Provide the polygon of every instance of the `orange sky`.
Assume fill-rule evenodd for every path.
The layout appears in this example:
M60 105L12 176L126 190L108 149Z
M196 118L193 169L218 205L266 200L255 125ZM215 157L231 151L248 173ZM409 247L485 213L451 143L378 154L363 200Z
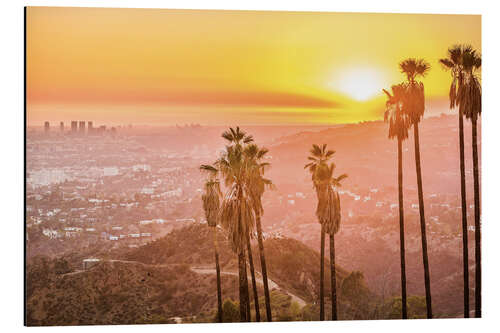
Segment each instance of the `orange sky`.
M424 57L433 67L425 81L429 113L446 112L450 76L436 63L439 58L445 56L447 47L455 43L469 43L481 51L481 17L472 15L424 15L286 12L223 11L29 7L27 13L27 124L40 124L44 121L94 120L95 124L181 124L185 123L218 124L325 124L380 119L385 104L381 90L404 79L397 69L398 62L407 57Z

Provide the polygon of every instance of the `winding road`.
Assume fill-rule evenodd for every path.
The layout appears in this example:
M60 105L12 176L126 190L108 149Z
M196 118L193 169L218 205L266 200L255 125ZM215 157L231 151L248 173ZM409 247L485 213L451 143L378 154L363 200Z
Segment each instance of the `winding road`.
M303 299L279 287L279 285L274 281L268 278L268 284L270 289L273 290L273 289L280 290L291 297L293 301L297 302L300 307L305 307L306 303ZM177 264L163 264L165 265L157 264L147 264L136 261L118 260L106 260L109 262L117 262L127 264L137 264L148 267L171 267ZM198 274L216 274L216 270L214 268L198 267L190 267L191 271L192 271ZM66 276L79 274L85 272L84 270L77 270L69 273L62 274L62 276ZM256 283L263 285L263 281L262 277L259 272L256 272ZM221 274L226 275L238 276L238 272L225 271L221 271ZM251 277L249 274L248 278L250 281Z
M303 299L285 290L281 289L277 283L270 279L268 279L268 285L271 290L275 289L280 290L290 296L291 296L292 300L298 303L301 307L305 307L306 303ZM191 267L192 271L199 274L216 274L216 270L212 268ZM221 270L221 274L227 275L238 276L238 272L222 271ZM256 283L263 285L263 280L259 273L255 272L259 275L256 279ZM249 274L248 278L250 281L251 277Z

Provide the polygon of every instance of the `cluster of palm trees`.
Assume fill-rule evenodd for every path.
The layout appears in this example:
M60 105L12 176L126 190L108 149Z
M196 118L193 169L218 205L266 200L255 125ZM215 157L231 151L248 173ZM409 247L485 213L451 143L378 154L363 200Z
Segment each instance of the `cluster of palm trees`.
M427 248L426 227L423 194L419 139L419 122L423 117L425 109L425 103L424 84L417 79L424 77L430 71L430 65L423 59L408 58L399 64L399 69L406 77L406 81L392 86L391 91L383 90L387 97L384 119L389 125L388 138L397 140L398 162L398 185L400 241L401 281L402 307L402 319L407 318L407 304L405 258L402 157L402 142L407 139L409 129L413 126L415 159L418 193L424 277L426 299L427 317L433 318L432 307L429 266ZM457 45L448 49L448 57L438 61L447 70L451 71L452 79L449 96L451 109L458 107L459 115L459 136L461 183L462 224L463 244L464 307L464 317L469 317L468 237L465 177L463 116L472 121L473 172L474 180L475 244L476 273L475 284L475 317L481 317L481 271L480 226L479 175L477 137L477 120L481 113L481 88L480 77L481 57L471 46L463 45Z
M257 146L253 141L253 137L237 127L224 132L222 136L229 143L220 157L211 165L201 165L200 169L207 174L204 192L202 196L203 206L208 227L213 228L215 260L217 281L217 320L221 323L223 317L221 284L217 237L217 226L221 226L227 235L232 249L238 256L239 296L240 322L250 321L250 298L247 274L247 259L250 269L255 309L255 320L260 322L260 313L251 245L251 239L256 229L264 288L267 321L272 321L271 306L264 249L261 221L263 212L262 197L266 188L274 188L272 181L264 177L265 170L271 165L263 161L269 150ZM321 226L320 320L325 320L324 305L324 269L325 233L330 235L330 253L332 320L337 320L336 274L335 263L335 234L339 231L341 216L338 190L343 179L347 178L346 173L334 178L335 165L331 160L335 152L327 149L326 143L321 146L314 144L310 151L309 162L305 167L311 174L318 201L316 215ZM221 179L226 189L224 194L221 188Z
M260 312L252 254L251 239L257 237L264 289L267 321L272 321L271 304L268 283L261 222L263 212L262 197L266 189L274 187L273 183L263 175L270 164L264 161L268 150L255 144L252 136L237 127L224 132L222 136L228 143L223 153L212 165L203 165L199 168L207 174L202 200L208 226L213 229L217 279L218 321L222 323L222 301L219 259L217 247L217 227L222 227L227 235L232 248L238 259L240 321L250 321L250 296L247 274L247 261L250 269L255 310L255 320L260 322ZM398 164L398 193L399 209L402 318L408 318L406 285L402 145L409 135L409 130L413 127L416 178L417 184L427 317L433 318L423 192L419 137L419 124L425 113L425 100L424 85L421 80L430 70L430 64L422 59L409 58L399 63L399 69L405 75L406 80L391 87L390 91L383 89L387 97L384 119L389 125L388 138L397 140ZM481 317L481 273L479 176L477 134L477 122L481 112L481 88L480 77L481 57L471 46L457 45L448 49L448 57L438 61L443 67L451 72L452 79L449 96L451 109L458 108L459 126L463 252L464 301L464 317L469 317L468 235L465 178L463 118L471 120L473 159L476 275L475 280L475 317ZM329 235L331 286L331 320L337 320L337 304L335 254L335 234L339 231L341 218L340 201L338 189L347 175L334 176L335 165L332 161L335 151L328 149L326 144L321 145L313 144L305 169L309 170L317 198L316 215L321 226L320 275L320 320L325 320L324 283L325 235Z
M222 323L222 309L220 271L217 247L217 225L221 226L227 235L232 249L238 258L240 322L251 321L250 302L250 297L247 274L247 259L250 268L255 310L255 320L260 322L260 312L252 254L251 241L255 234L257 236L265 298L267 321L272 321L271 304L268 283L261 222L261 217L263 213L262 197L266 189L274 187L272 182L263 176L270 164L264 161L268 150L260 147L254 143L253 137L237 127L224 132L222 136L228 143L223 154L211 165L203 165L199 168L207 173L207 179L205 183L205 189L202 199L208 226L214 229L214 245L217 276L218 321ZM221 181L226 192L222 192Z
M336 282L335 255L335 234L339 231L341 216L339 195L337 190L341 185L341 181L347 177L346 173L334 178L335 163L330 161L335 153L333 150L328 150L326 144L321 145L313 144L308 160L311 161L304 166L311 174L313 184L317 197L317 204L316 215L321 226L320 272L320 320L325 320L324 301L324 274L325 240L325 234L329 233L330 242L329 246L330 248L331 292L332 313L331 316L332 320L337 320L337 305Z

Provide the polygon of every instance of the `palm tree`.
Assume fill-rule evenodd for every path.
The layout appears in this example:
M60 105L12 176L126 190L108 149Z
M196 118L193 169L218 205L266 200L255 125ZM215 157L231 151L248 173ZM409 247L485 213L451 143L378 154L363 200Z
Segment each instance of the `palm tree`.
M400 240L400 256L401 278L402 310L402 318L407 320L407 304L406 281L405 258L405 243L404 220L403 185L402 150L402 142L408 138L408 130L410 126L409 120L406 114L403 113L403 103L406 86L403 84L400 84L391 86L392 94L384 89L383 92L387 95L388 99L386 103L386 109L384 115L384 121L389 123L389 131L388 138L390 139L397 138L398 164L398 190L399 212Z
M337 306L336 283L335 252L335 233L337 233L340 227L341 214L340 211L340 199L337 190L337 188L341 186L341 181L347 177L347 175L343 174L338 177L333 177L333 173L335 168L335 164L331 162L329 166L325 163L319 167L325 171L318 172L318 177L316 181L321 190L319 191L321 198L319 198L316 213L318 219L324 228L325 232L329 234L330 238L330 249L331 291L332 313L332 320L337 320Z
M253 137L242 130L237 125L236 129L231 128L227 131L223 132L222 137L230 143L239 149L246 149L241 145L242 143L245 145L253 142ZM256 321L259 322L260 320L260 313L256 281L252 252L251 248L250 235L248 235L247 240L247 249L248 261L251 275L251 279L253 291L254 299L254 303L256 315ZM251 321L250 303L250 299L248 299L247 306L247 316L249 321ZM249 165L246 162L246 168L249 169ZM246 177L246 181L248 181L249 177ZM246 156L242 156L242 158L246 158ZM248 296L250 291L247 291ZM245 267L246 270L246 264ZM247 287L248 290L248 284Z
M221 193L219 180L217 178L217 174L218 170L214 167L210 165L201 165L200 170L208 172L209 176L205 183L205 193L202 195L203 207L208 226L213 229L213 236L216 268L217 286L218 322L222 322L223 315L222 310L221 280L218 249L217 236L217 222L219 214Z
M332 157L335 152L332 150L327 150L327 145L323 144L321 147L314 143L310 151L311 155L307 158L312 162L310 162L303 167L309 170L318 199L318 207L323 204L322 200L326 197L323 193L327 186L320 180L324 178L325 171L328 167L327 161ZM324 311L324 264L325 230L321 220L318 220L321 226L321 237L320 260L320 319L322 322L325 318Z
M253 258L251 246L250 236L248 236L247 239L247 250L249 266L250 267L251 279L252 286L254 299L256 322L260 322L260 309L259 305L257 288L256 283L255 271L253 262ZM249 317L250 319L250 314Z
M477 121L481 113L481 99L482 95L480 79L481 57L470 45L463 48L462 57L462 66L463 84L458 87L457 92L458 104L466 118L471 120L472 124L473 171L474 183L474 206L475 228L475 259L476 263L475 276L475 317L481 317L481 237L480 206L479 173L478 148L477 139Z
M226 150L215 164L222 176L225 184L228 189L221 206L220 213L221 224L227 230L229 239L232 249L238 256L239 282L240 314L240 321L250 321L249 313L250 305L245 254L245 250L248 250L249 236L253 233L254 223L254 219L253 208L249 191L248 183L249 171L249 164L243 153L244 148L243 144L251 143L254 139L238 128L235 129L231 128L223 133L222 137L229 141L231 145L226 146Z
M247 273L245 256L246 236L250 222L253 217L250 207L237 185L232 187L230 191L226 195L222 203L221 210L221 222L224 228L228 231L228 235L232 250L238 255L239 291L240 313L240 321L244 322L249 320L247 309L249 302Z
M468 246L467 213L466 190L464 145L463 108L459 106L458 89L464 85L463 81L464 77L462 59L463 54L466 47L459 45L455 45L448 49L448 57L439 60L445 70L451 71L452 81L450 87L449 97L450 103L450 110L458 106L459 130L460 169L462 218L462 243L464 294L464 318L469 318L469 289Z
M426 228L423 195L421 167L419 137L419 122L423 117L425 109L425 102L424 87L423 83L416 80L419 77L424 77L430 69L430 65L423 59L418 59L410 58L401 62L399 65L401 72L406 75L407 81L406 90L404 95L403 108L403 112L408 116L410 121L413 126L414 138L416 171L418 192L419 206L423 261L427 312L427 317L432 319L432 307L430 283L430 277L427 248Z
M223 132L222 137L227 140L230 144L234 144L235 146L239 146L241 149L241 143L246 144L253 142L253 136L248 134L237 126L236 129L230 128L229 129L229 130Z
M254 144L249 144L245 149L245 155L252 167L252 171L249 178L250 182L249 188L252 199L254 213L257 230L257 235L263 282L265 298L267 321L272 321L271 307L266 265L261 222L261 216L264 211L262 203L262 196L266 187L273 189L274 186L271 180L264 178L265 169L271 164L261 161L269 151L265 148L260 148ZM256 299L256 313L260 313L257 311L258 303Z

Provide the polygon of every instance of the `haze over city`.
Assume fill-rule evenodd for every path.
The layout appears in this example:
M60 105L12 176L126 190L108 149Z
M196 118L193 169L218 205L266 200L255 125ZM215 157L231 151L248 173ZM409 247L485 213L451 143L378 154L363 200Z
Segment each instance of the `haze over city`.
M26 322L29 326L270 321L351 320L481 317L480 189L481 159L481 17L476 15L446 15L230 11L40 7L26 9L26 280Z

